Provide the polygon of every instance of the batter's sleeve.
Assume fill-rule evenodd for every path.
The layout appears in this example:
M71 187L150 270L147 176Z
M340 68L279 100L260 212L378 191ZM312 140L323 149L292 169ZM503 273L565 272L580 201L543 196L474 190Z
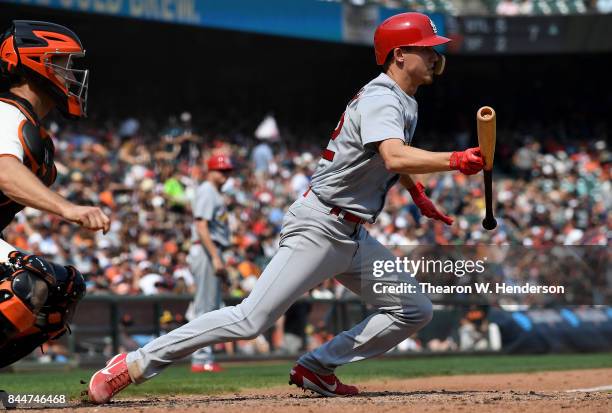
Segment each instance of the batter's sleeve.
M0 156L12 156L17 158L21 162L23 162L24 151L19 138L19 132L22 126L22 123L26 120L19 110L9 105L3 104L0 108Z
M357 108L360 114L360 124L362 144L365 146L370 143L382 141L391 138L397 138L405 141L404 133L405 127L405 120L399 98L390 94L361 97Z
M202 185L197 189L195 200L193 212L194 217L197 221L199 219L208 221L212 220L214 213L214 192L213 188L209 185Z

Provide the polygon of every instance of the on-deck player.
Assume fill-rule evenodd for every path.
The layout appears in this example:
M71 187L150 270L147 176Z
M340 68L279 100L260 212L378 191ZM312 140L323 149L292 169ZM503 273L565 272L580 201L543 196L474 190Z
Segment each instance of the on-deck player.
M192 209L195 222L192 227L192 243L189 256L190 267L195 279L197 287L193 304L193 315L197 317L203 314L220 308L221 302L221 283L227 275L222 260L222 252L230 246L230 234L227 209L220 191L233 167L230 157L224 154L218 154L210 157L207 162L208 175L205 181L197 188ZM215 362L211 346L205 346L192 354L191 371L196 373L203 372L218 372L222 370L219 364Z
M93 375L89 384L89 398L96 403L103 403L131 383L141 383L159 374L165 367L204 346L227 341L255 337L274 323L298 297L327 278L333 277L357 294L364 293L360 288L373 279L372 270L373 260L394 260L391 252L368 234L362 224L375 221L383 207L388 189L398 181L407 188L424 215L451 224L453 220L439 212L424 193L422 185L412 181L410 174L457 170L470 176L483 169L483 161L477 147L454 153L424 151L410 146L417 120L417 105L414 96L419 86L432 83L434 73L442 73L444 58L432 48L451 40L437 35L434 24L427 16L417 13L404 13L389 18L376 29L375 38L376 62L383 67L383 73L363 87L348 104L313 176L311 188L288 209L282 226L279 249L249 295L241 304L208 313L128 354L118 354L110 360L106 367ZM432 317L432 304L426 296L418 293L406 296L401 302L385 304L363 297L379 310L349 330L341 333L317 349L302 356L290 373L290 383L326 396L358 394L358 388L340 382L334 374L335 367L382 354L426 325ZM415 284L415 279L404 273L395 275L394 281Z

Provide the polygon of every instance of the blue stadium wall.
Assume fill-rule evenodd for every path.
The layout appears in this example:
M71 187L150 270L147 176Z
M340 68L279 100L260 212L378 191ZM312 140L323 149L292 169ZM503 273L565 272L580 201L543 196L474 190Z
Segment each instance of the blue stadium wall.
M94 13L129 18L151 20L161 22L258 33L337 42L371 43L373 31L377 24L387 18L405 10L384 8L378 6L356 7L336 2L309 0L158 0L0 0L0 2L52 8L74 12ZM435 13L430 15L442 36L445 31L444 18L442 14Z

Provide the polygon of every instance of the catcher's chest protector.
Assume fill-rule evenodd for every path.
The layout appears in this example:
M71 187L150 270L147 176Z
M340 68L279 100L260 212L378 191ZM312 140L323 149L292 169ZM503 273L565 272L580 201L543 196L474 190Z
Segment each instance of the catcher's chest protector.
M11 93L0 94L0 101L14 106L20 110L26 118L15 132L18 136L24 151L23 163L27 167L47 186L51 186L56 178L56 168L54 164L54 144L45 129L41 127L36 115L32 110L28 102ZM0 231L4 229L12 220L15 214L22 210L24 206L17 203L10 199L0 191Z

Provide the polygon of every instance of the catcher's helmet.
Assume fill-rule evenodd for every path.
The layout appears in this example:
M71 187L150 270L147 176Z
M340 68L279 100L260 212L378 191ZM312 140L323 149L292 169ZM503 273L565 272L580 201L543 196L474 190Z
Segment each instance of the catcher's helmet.
M409 12L395 15L387 19L380 24L375 31L374 40L376 59L377 65L383 65L389 53L396 47L409 46L416 46L431 47L443 44L448 42L452 39L437 35L437 30L435 25L429 17L420 13Z
M47 22L16 20L0 39L0 74L4 74L10 77L14 75L24 75L33 80L52 97L61 113L67 117L77 118L86 116L87 91L89 76L88 70L80 70L72 68L74 58L84 57L85 52L79 39L75 33L63 26Z
M231 159L228 155L222 154L217 154L219 155L214 155L209 158L207 164L208 170L220 170L218 171L227 170L231 170L234 168Z

